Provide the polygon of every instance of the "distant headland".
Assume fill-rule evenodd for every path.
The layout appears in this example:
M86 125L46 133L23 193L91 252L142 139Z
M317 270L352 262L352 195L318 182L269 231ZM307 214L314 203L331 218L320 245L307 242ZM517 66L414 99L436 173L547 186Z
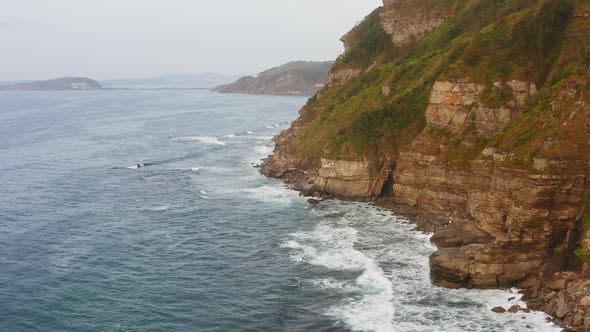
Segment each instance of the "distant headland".
M4 85L0 85L0 90L26 90L30 91L49 90L100 90L104 87L97 81L92 79L81 77L64 77L60 78L48 80L18 83Z
M295 61L259 73L257 77L250 76L246 76L233 83L219 86L214 89L214 91L225 93L240 93L251 94L274 95L313 95L323 87L327 79L328 73L334 64L334 61L318 62Z

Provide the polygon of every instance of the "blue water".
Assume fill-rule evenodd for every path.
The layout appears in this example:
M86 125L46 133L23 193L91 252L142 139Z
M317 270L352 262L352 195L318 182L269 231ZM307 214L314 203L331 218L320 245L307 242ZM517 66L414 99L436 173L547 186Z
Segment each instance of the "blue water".
M225 95L202 91L97 91L89 92L0 92L0 331L446 331L553 331L541 313L497 315L489 311L493 306L520 303L511 292L448 290L429 285L428 257L434 250L426 234L414 232L407 220L365 204L330 201L313 207L278 181L262 178L252 166L272 151L270 139L294 119L305 98Z

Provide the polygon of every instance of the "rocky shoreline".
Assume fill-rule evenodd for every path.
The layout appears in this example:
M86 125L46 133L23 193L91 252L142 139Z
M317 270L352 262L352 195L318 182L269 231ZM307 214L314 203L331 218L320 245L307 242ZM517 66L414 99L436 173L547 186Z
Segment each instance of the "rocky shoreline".
M413 220L419 230L435 233L431 239L438 249L430 258L431 279L434 285L453 288L501 289L519 286L530 307L550 314L556 323L571 331L590 331L590 228L590 77L588 65L574 58L578 45L590 35L589 7L571 1L551 0L512 3L509 7L491 2L463 7L439 0L426 7L414 1L384 0L383 5L343 37L345 52L332 69L325 87L309 100L290 127L275 137L274 153L262 163L261 172L267 176L282 179L305 196L327 197L370 202L386 207ZM553 28L536 47L521 47L548 26ZM517 310L521 308L497 308L497 312ZM578 65L579 71L568 70Z
M331 194L321 190L301 171L292 169L287 172L278 172L266 158L259 169L262 175L283 180L290 189L298 191L302 196L310 197L310 204L319 204L326 199L336 199L366 202L391 211L406 218L416 225L416 230L433 234L431 241L438 249L430 258L431 279L434 285L450 288L462 288L507 289L511 287L517 287L523 295L522 299L527 305L527 309L516 306L508 308L496 307L491 310L499 314L538 311L544 312L552 317L552 322L564 328L564 331L590 331L590 271L580 268L580 272L563 272L563 257L556 256L548 258L526 246L502 248L494 248L495 239L488 233L481 230L473 223L461 220L453 222L444 216L430 213L421 208L394 203L390 197L362 197L354 198ZM485 287L485 280L480 280L474 284L469 282L469 277L461 272L468 269L463 265L471 263L474 255L481 255L480 259L486 258L502 271L491 269L485 275L492 278ZM510 282L496 280L497 274L507 272L516 278L521 277L519 281ZM445 269L440 266L458 266L456 271ZM506 257L505 263L497 264L497 257ZM527 271L536 268L538 272L527 276ZM462 275L466 279L457 278ZM537 265L530 268L530 264Z

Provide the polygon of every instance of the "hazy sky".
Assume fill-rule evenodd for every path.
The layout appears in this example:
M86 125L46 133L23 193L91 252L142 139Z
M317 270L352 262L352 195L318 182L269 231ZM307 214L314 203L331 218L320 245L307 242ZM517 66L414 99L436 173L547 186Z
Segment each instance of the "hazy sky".
M293 60L334 60L342 51L342 44L338 39L360 20L381 4L381 0L100 0L0 0L0 80L45 79L63 76L86 76L99 79L141 77L172 73L218 72L236 74L250 74Z

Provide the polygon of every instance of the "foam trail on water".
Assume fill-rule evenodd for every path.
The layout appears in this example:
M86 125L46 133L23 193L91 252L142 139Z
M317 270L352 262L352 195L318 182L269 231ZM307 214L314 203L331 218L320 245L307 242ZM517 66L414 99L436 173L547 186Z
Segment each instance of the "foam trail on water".
M173 141L184 142L189 142L194 141L212 145L226 145L225 143L220 141L219 139L215 137L201 136L194 136L190 137L178 137L170 139Z
M295 233L290 236L294 239L285 242L282 247L292 249L291 259L299 263L307 263L315 266L319 266L334 270L362 271L361 275L354 281L353 287L362 293L361 297L348 298L342 305L328 309L325 314L343 321L352 329L360 331L375 331L379 332L393 331L392 321L395 308L389 304L394 296L390 282L376 262L358 250L353 247L358 240L358 232L352 227L331 224L324 222L311 231ZM331 285L345 284L344 282L329 278Z

